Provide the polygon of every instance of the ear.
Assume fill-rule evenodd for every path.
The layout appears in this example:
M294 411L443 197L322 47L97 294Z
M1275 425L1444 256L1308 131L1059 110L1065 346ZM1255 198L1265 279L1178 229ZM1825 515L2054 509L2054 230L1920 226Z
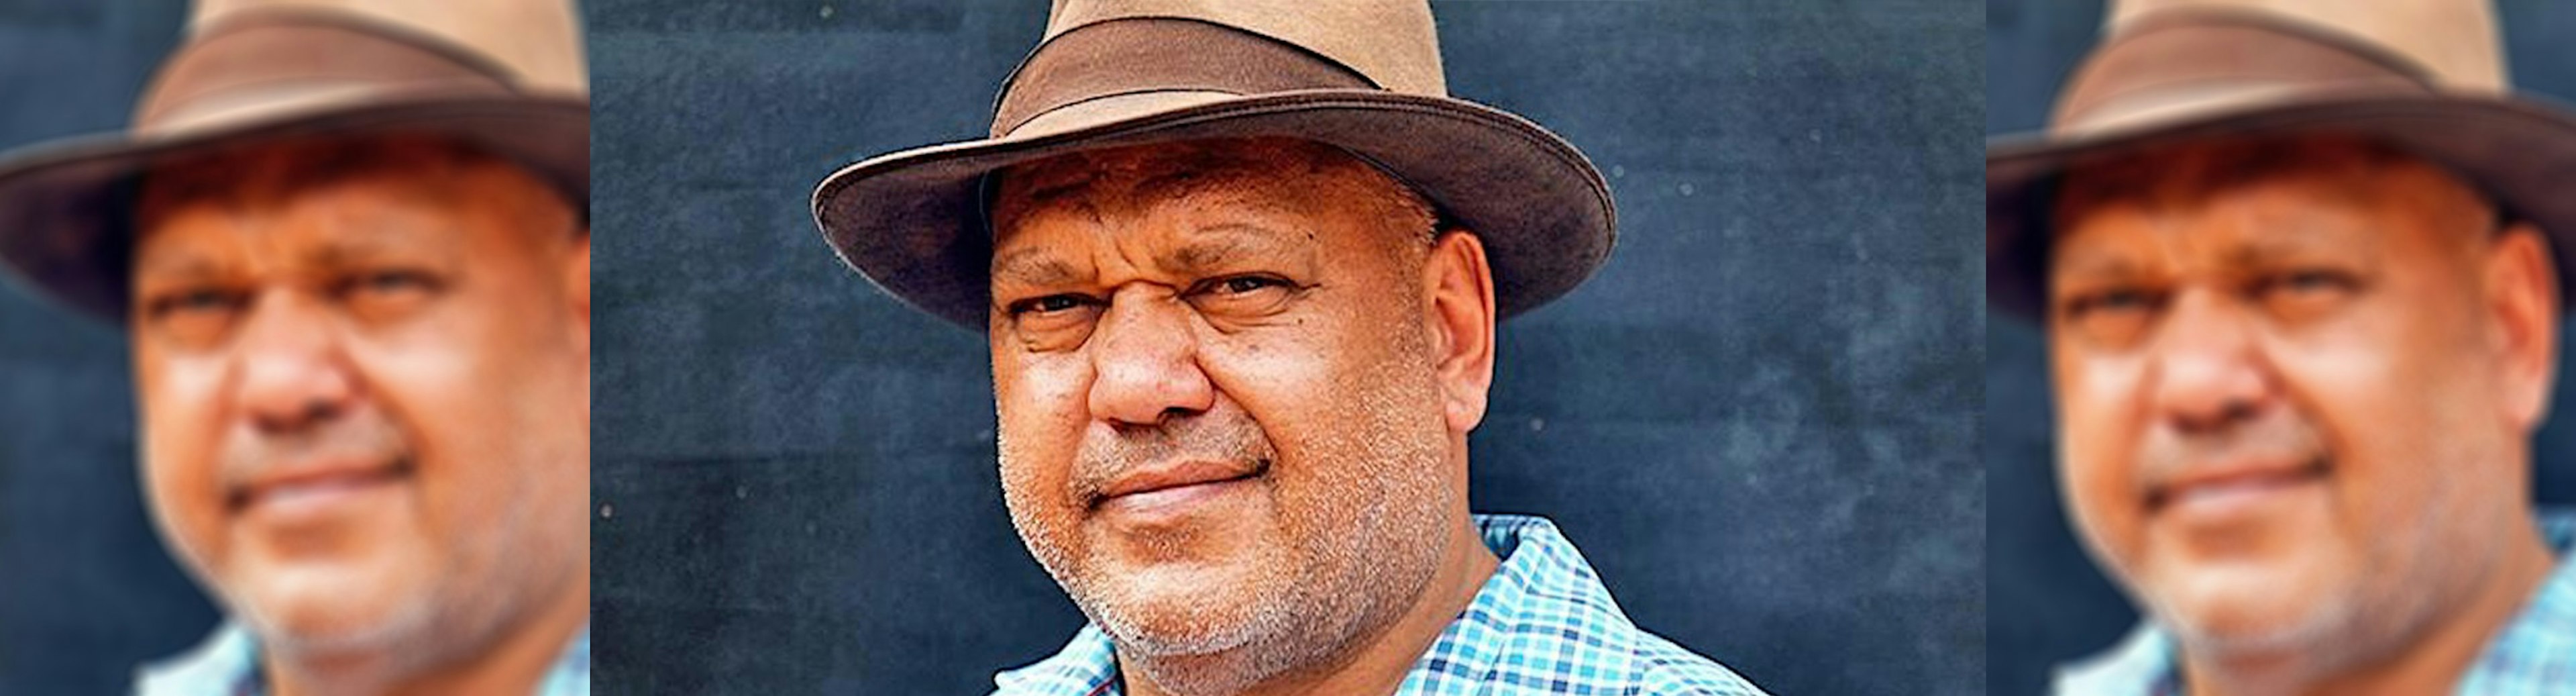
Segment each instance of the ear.
M2528 223L2516 223L2500 233L2488 249L2485 267L2488 306L2493 315L2503 390L2505 416L2524 433L2533 432L2546 417L2557 363L2559 320L2559 282L2547 238L2538 228Z
M569 251L564 257L565 271L562 275L565 283L564 296L570 304L571 317L576 323L576 333L586 354L590 343L592 314L591 269L592 235L585 227L575 238Z
M1491 274L1480 238L1464 228L1445 231L1435 242L1426 259L1422 278L1425 288L1425 317L1437 363L1435 372L1443 393L1444 419L1453 432L1463 434L1476 427L1484 416L1492 380L1496 311Z

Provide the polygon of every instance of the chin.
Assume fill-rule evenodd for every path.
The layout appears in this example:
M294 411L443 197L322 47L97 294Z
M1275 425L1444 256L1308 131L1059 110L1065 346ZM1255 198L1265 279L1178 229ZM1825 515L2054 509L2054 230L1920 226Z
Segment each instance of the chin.
M1244 579L1223 577L1212 568L1186 573L1163 568L1158 571L1129 572L1112 581L1117 585L1079 603L1123 648L1158 656L1208 655L1241 647L1271 635L1277 607L1266 606L1260 597L1277 594Z
M274 572L232 602L235 615L246 621L267 646L276 650L316 654L380 652L397 648L428 628L435 613L423 590L399 578L385 578L378 574L335 569L301 569Z
M2311 657L2344 639L2358 618L2352 604L2327 591L2317 589L2321 585L2276 573L2248 572L2244 570L2207 570L2172 589L2165 600L2153 602L2155 615L2192 651L2220 655L2254 656L2280 654Z

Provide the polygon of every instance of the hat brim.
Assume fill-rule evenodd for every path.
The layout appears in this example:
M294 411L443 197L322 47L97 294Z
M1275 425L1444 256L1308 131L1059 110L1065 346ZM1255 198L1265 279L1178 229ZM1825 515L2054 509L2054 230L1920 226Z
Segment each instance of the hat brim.
M977 140L902 151L853 164L823 179L813 196L817 226L845 263L891 295L928 313L981 332L988 326L990 241L984 217L984 176L1005 167L1078 151L1209 138L1290 137L1332 145L1370 160L1424 195L1451 221L1476 233L1487 249L1501 315L1509 316L1562 296L1604 263L1615 240L1615 211L1606 182L1584 156L1565 140L1516 115L1462 100L1371 90L1336 89L1295 91L1219 100L1030 137Z
M2512 215L2535 224L2547 234L2562 277L2576 260L2576 185L2576 118L2563 108L2528 97L2421 94L2358 94L2309 98L2298 103L2175 122L2092 137L2062 139L2025 135L1991 139L1987 159L1987 294L1990 305L2027 320L2045 323L2046 277L2052 231L2049 226L2057 180L2068 167L2150 149L2212 139L2334 133L2374 138L2447 168L2492 197Z
M121 324L128 311L133 189L141 174L174 158L287 138L403 132L450 135L519 164L563 190L577 211L586 216L589 187L589 109L587 99L572 95L382 95L364 104L273 116L158 138L139 138L120 133L62 139L29 146L0 157L0 260L20 282L87 315Z

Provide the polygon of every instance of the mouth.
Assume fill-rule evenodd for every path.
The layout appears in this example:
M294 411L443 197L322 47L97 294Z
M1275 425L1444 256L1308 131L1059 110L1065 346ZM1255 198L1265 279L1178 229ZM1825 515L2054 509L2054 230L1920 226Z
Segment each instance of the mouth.
M276 512L309 511L339 503L401 483L411 476L415 464L408 458L399 456L387 459L339 458L310 460L277 467L227 492L226 509L237 515L258 511Z
M2235 511L2323 483L2331 468L2325 456L2315 456L2302 459L2244 460L2194 468L2149 490L2146 507L2151 514L2170 513L2213 515Z
M1195 460L1163 466L1150 467L1125 474L1112 481L1089 501L1088 508L1094 512L1141 512L1169 508L1221 493L1233 487L1253 482L1267 474L1272 462L1267 459L1257 459L1248 464Z

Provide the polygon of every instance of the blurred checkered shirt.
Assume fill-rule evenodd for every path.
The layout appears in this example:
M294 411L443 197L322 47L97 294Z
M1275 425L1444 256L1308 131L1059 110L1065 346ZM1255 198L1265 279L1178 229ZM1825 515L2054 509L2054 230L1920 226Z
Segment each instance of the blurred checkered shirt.
M2576 555L2576 510L2544 511L2539 522L2545 538L2558 554L2558 566L2520 613L2487 647L2456 688L2458 696L2576 696ZM2055 691L2066 696L2180 696L2185 693L2171 637L2150 623L2139 627L2106 655L2061 670Z
M1411 669L1396 693L1402 695L1612 694L1650 696L1757 696L1764 693L1726 668L1633 625L1617 607L1591 567L1550 522L1533 516L1477 515L1484 542L1503 560L1466 610L1450 624ZM1062 651L1044 661L996 676L997 696L1122 696L1111 640L1095 625L1085 625Z
M145 667L136 683L137 696L263 696L269 693L259 665L256 639L240 624L227 622L194 651L165 663ZM565 649L534 692L534 696L587 696L590 692L590 632L586 626Z

